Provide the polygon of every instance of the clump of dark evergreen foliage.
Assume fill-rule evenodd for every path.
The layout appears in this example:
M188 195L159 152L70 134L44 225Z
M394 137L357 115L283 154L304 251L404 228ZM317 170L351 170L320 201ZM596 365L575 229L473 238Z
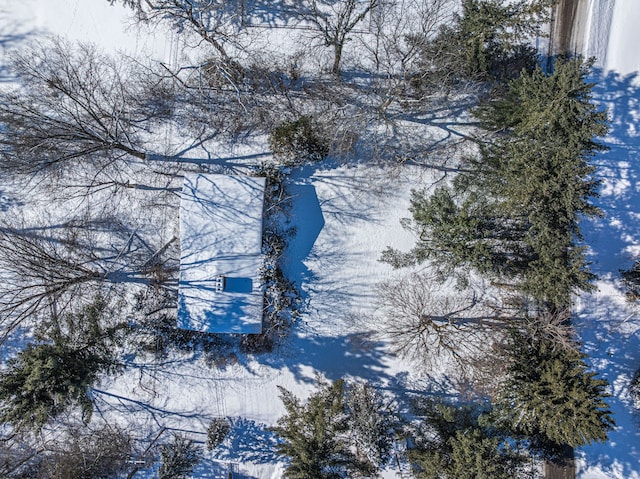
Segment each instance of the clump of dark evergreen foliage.
M519 0L515 1L495 0L463 0L460 11L454 15L453 21L443 24L434 39L428 39L418 36L409 36L408 41L420 49L419 73L412 77L412 84L419 90L429 90L459 86L466 83L491 81L504 82L519 76L522 70L533 71L537 63L537 52L531 45L531 40L539 36L544 36L543 27L549 18L550 7L556 0Z
M627 297L630 301L634 301L640 298L640 261L636 260L631 268L621 271L622 280L624 284L627 289Z
M160 450L160 466L158 470L158 479L183 479L190 476L194 469L201 459L201 453L200 449L193 441L180 434L174 434L170 442L161 445Z
M507 431L496 428L492 410L486 406L456 405L430 400L416 400L414 407L415 412L421 419L413 428L412 435L416 444L408 452L408 458L414 466L414 475L419 478L466 479L486 478L499 479L513 479L528 471L528 457L523 444L508 437Z
M38 342L30 344L9 361L6 369L0 373L0 420L11 424L15 427L39 430L49 421L76 406L80 407L85 422L90 420L93 409L91 389L101 374L115 371L120 367L114 358L114 349L117 344L117 332L123 325L105 326L105 318L109 312L105 300L99 295L94 301L77 314L69 314L60 318L54 318L51 323L43 326L45 338Z
M292 121L286 121L275 127L269 138L269 142L272 153L278 159L285 165L290 166L311 162L323 160L329 153L329 144L320 131L320 128L316 121L310 115L303 115Z
M559 455L565 446L576 447L607 440L607 433L616 425L605 399L609 396L606 392L607 381L596 378L594 372L588 372L585 357L577 348L563 347L549 340L527 337L519 333L514 333L508 351L511 361L506 380L502 387L497 401L500 418L515 435L529 440L533 448L548 456Z
M395 420L384 400L375 390L364 384L347 385L344 380L337 380L330 384L321 383L319 389L304 403L287 390L281 388L281 398L287 412L272 429L282 440L279 446L279 452L290 460L283 477L290 479L325 479L363 477L371 477L389 460L392 446L392 436Z
M211 421L207 430L207 442L206 440L207 449L211 450L215 448L221 444L227 436L231 430L231 426L229 422L226 418L216 418Z
M472 270L490 277L496 284L504 284L531 298L542 307L568 309L573 293L591 290L594 276L588 269L579 223L582 218L602 214L590 201L597 196L598 180L594 177L595 169L589 162L595 153L606 148L594 139L607 133L606 114L591 103L591 86L584 81L589 68L579 60L558 60L551 75L538 69L509 82L505 95L488 101L473 112L486 130L495 133L480 143L480 156L469 159L464 172L458 175L453 186L440 186L434 192L414 191L411 200L412 219L406 224L420 235L416 245L408 254L388 249L382 258L398 267L431 259L444 275Z

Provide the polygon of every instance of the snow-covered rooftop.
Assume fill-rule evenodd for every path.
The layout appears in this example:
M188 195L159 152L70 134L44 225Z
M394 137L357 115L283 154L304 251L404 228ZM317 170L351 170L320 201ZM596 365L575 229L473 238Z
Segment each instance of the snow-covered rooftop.
M216 333L261 333L262 327L263 293L258 274L262 263L262 217L265 183L265 178L203 174L189 174L185 176L182 193L180 215L180 236L181 250L178 316L178 326L185 329Z

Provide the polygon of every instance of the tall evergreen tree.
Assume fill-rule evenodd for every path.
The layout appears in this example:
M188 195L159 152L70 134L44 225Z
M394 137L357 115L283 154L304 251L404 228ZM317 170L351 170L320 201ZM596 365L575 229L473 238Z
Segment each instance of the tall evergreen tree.
M498 206L495 201L475 191L461 189L457 191L449 186L437 187L431 194L426 190L412 191L410 210L413 219L404 222L405 227L415 232L418 240L415 246L405 254L387 247L380 258L398 268L430 260L443 276L448 276L457 270L466 272L473 270L486 275L498 277L511 275L514 269L520 268L526 254L523 241L527 225L510 218Z
M579 223L583 216L598 216L601 212L590 201L597 196L598 180L594 177L595 167L589 162L596 152L606 148L594 139L607 133L606 112L598 110L591 97L592 85L585 82L589 67L578 60L565 61L558 60L553 74L547 75L539 69L529 75L524 75L510 83L506 97L489 103L476 111L476 115L487 129L500 131L497 140L483 150L482 157L472 165L474 172L467 180L471 186L485 191L492 197L500 198L501 205L512 218L526 218L529 224L524 243L530 251L530 257L523 270L519 272L522 290L537 299L555 307L566 307L570 305L572 292L591 290L590 282L594 277L588 270L583 248L575 244L582 239Z
M97 371L101 366L94 356L70 349L64 345L46 344L30 344L16 357L8 362L8 368L0 377L0 421L8 422L19 428L24 427L39 429L47 422L72 406L79 405L86 420L90 418L93 407L89 392L97 377Z
M349 439L349 419L345 408L344 395L344 380L338 380L328 385L324 385L303 404L290 392L281 387L281 399L287 411L286 415L280 418L273 429L283 441L279 446L280 454L290 457L290 463L286 469L283 477L290 479L331 479L348 478L371 474L375 469L370 462L358 460L351 449Z
M414 466L414 473L417 478L424 479L513 479L522 476L526 456L513 449L506 437L489 422L488 412L476 407L466 406L459 407L431 401L427 401L419 407L417 412L424 418L416 437L416 447L408 451L408 459Z
M478 157L469 159L468 167L456 179L454 186L438 188L430 198L426 192L415 192L412 197L410 210L414 218L407 225L419 233L417 245L407 255L388 249L382 258L398 266L429 259L435 260L443 270L461 268L472 269L519 290L551 310L570 307L572 293L590 290L594 277L589 271L583 247L578 244L582 238L579 223L583 217L599 215L601 211L590 202L596 196L599 183L589 159L605 147L594 139L607 133L606 113L598 110L591 100L591 85L584 81L589 67L578 60L564 61L556 61L554 73L547 75L539 69L510 82L505 95L489 102L474 112L485 128L494 133L489 143L483 143Z
M615 424L606 401L606 381L595 378L595 373L588 372L584 355L575 349L559 346L550 341L526 337L518 333L514 333L512 345L509 349L511 363L506 380L501 388L498 400L500 415L513 431L531 440L534 445L549 453L557 453L564 446L578 447L597 441L606 441L608 432Z
M536 51L531 46L531 39L543 34L542 27L548 20L554 0L462 0L459 12L455 13L451 22L444 24L435 38L409 37L409 41L420 46L422 53L419 67L422 71L414 84L421 86L438 86L436 82L443 84L457 84L461 81L484 81L492 79L505 80L518 76L523 68L530 71L535 68ZM434 82L429 84L429 78Z
M42 326L41 334L47 334L47 338L29 345L7 362L7 368L0 373L0 421L9 423L18 428L40 429L46 422L73 407L80 407L84 420L89 422L93 408L91 389L101 373L115 371L118 367L114 357L113 347L117 344L114 334L120 326L108 328L103 325L108 308L102 297L98 296L79 313L66 315Z

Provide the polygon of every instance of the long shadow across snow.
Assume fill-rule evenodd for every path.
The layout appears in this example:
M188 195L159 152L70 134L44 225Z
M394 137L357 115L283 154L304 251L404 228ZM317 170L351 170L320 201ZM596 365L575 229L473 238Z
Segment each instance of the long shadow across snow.
M293 202L291 214L293 218L293 222L296 226L295 234L290 240L287 248L285 268L289 278L296 283L304 301L308 299L302 284L308 284L313 278L313 272L304 264L304 260L309 256L317 239L325 224L323 214L315 188L312 184L301 182L296 182L287 187Z
M610 121L610 132L604 142L610 149L596 156L597 176L601 178L600 197L595 202L604 212L604 218L584 221L582 227L586 243L589 247L592 272L598 275L600 291L579 298L577 321L584 347L596 372L610 383L612 396L608 401L618 426L609 435L609 442L584 447L577 454L585 456L587 466L599 466L614 477L640 478L640 426L628 392L629 381L640 365L640 318L637 307L625 302L619 271L631 266L640 255L640 131L637 127L640 117L640 80L636 74L623 76L615 72L595 71L591 79L595 84L593 90L595 99L608 110Z

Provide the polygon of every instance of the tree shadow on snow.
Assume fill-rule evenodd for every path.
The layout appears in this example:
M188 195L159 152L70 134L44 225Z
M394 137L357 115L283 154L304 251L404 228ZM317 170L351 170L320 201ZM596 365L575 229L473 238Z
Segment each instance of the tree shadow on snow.
M271 463L278 462L281 458L277 451L278 438L276 434L268 430L266 425L257 423L255 421L240 417L231 419L231 431L223 443L216 448L214 450L216 460L231 463L241 463L245 462L262 463Z
M619 269L627 268L640 253L640 166L637 161L640 156L640 131L636 126L640 118L640 88L635 84L640 82L637 74L622 76L614 72L596 71L593 77L595 84L593 90L595 99L608 111L610 131L604 142L610 150L599 154L593 162L598 170L596 174L602 181L599 199L595 202L603 211L606 216L602 219L585 221L583 225L587 242L592 249L591 256L593 271L600 275L617 274Z
M621 299L604 294L584 295L581 299L581 308L576 319L579 326L583 349L589 356L587 361L600 378L605 379L609 384L608 392L612 395L606 401L613 413L617 428L610 432L608 441L581 448L577 456L586 455L588 465L598 464L606 471L620 471L623 475L615 477L632 477L639 472L640 456L640 424L637 410L633 410L633 401L629 393L629 387L635 371L640 367L640 317L636 307L624 303Z
M309 256L317 239L325 224L323 214L314 185L297 182L287 186L288 193L292 198L293 203L291 213L292 221L295 226L295 234L289 241L285 258L285 267L288 278L296 283L304 301L306 301L308 295L304 293L303 284L308 284L313 278L313 272L304 264L304 260Z
M192 475L193 478L202 479L220 479L229 477L229 472L231 472L233 479L259 479L254 476L249 475L244 473L239 470L239 464L232 462L226 462L206 459L202 459L197 465Z
M22 44L29 40L35 32L24 30L24 26L19 22L12 18L12 14L5 9L0 9L0 83L13 81L14 77L9 69L7 64L10 51L14 50Z
M599 153L592 162L597 168L596 176L601 179L600 197L593 202L605 213L603 218L583 221L582 228L585 242L589 247L589 257L592 271L598 275L600 291L592 294L584 294L579 298L576 319L585 351L590 357L590 362L599 376L609 381L612 395L608 400L617 423L616 429L610 433L608 442L583 448L577 455L587 454L587 465L599 464L607 470L623 472L621 477L632 477L633 472L637 474L640 461L640 429L628 393L628 386L634 372L640 365L640 323L638 307L625 302L624 289L620 280L620 270L629 268L640 254L640 131L637 127L640 118L640 79L637 74L623 76L617 73L595 70L590 80L595 84L593 88L594 99L608 111L610 131L604 141L610 151Z
M374 340L366 333L356 333L337 336L323 336L310 334L291 337L289 342L282 347L279 354L256 358L262 363L278 369L288 369L299 383L316 384L318 374L330 381L346 378L357 380L365 380L370 384L377 386L390 382L391 378L388 374L388 369L383 360L388 354L384 348L384 344Z

